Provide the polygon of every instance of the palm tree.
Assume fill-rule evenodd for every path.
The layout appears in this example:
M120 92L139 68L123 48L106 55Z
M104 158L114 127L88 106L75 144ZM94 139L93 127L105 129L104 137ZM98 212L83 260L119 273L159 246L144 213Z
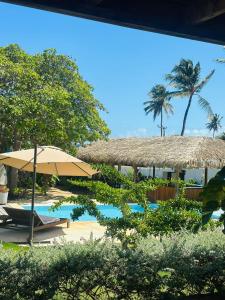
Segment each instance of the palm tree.
M161 115L160 116L160 126L161 136L165 135L165 126L163 126L163 111L168 115L173 113L173 107L169 102L171 98L170 94L163 85L157 84L151 90L148 94L151 100L144 102L145 107L144 109L147 116L149 113L153 113L153 120L155 120L157 116Z
M223 117L218 114L214 114L209 117L209 121L210 122L206 123L206 128L213 132L213 139L215 135L215 131L216 132L222 127L221 122L221 121Z
M166 80L168 80L171 86L172 86L177 90L173 92L172 91L171 96L176 97L188 97L188 103L185 112L182 125L181 136L183 136L185 130L187 118L192 101L194 96L198 96L198 102L202 109L204 109L209 115L213 114L209 102L198 94L210 79L214 73L214 69L202 80L200 80L200 70L201 72L200 63L198 63L195 66L191 60L181 59L180 63L174 67L171 73L166 76Z

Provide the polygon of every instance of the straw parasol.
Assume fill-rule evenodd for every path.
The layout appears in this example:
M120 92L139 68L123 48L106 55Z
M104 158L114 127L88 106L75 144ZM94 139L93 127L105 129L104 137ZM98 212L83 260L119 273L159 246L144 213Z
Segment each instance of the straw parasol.
M143 167L148 167L152 166L159 167L186 168L222 168L225 164L225 141L208 137L197 137L175 136L170 136L166 137L133 138L125 138L111 139L107 141L98 141L79 149L77 157L88 162L99 163L106 163L114 165L134 166Z
M90 165L64 152L60 149L52 146L39 146L35 145L34 149L23 150L19 151L11 152L0 154L0 163L16 168L23 171L33 172L32 198L31 209L32 214L30 236L29 240L32 245L33 238L34 214L34 199L35 195L36 173L49 174L60 176L91 176L97 172L92 169Z

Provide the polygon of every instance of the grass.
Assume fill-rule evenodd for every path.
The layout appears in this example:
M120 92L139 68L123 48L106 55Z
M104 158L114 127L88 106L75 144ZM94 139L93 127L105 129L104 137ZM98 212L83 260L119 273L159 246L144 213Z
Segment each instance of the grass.
M0 242L1 247L3 250L7 250L22 251L27 250L30 248L27 246L20 246L14 243L8 243L1 241Z

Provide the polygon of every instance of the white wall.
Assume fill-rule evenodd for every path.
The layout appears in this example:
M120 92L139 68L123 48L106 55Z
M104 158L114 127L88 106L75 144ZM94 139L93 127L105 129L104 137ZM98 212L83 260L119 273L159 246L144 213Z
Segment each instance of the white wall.
M186 169L185 180L193 179L199 184L204 184L204 170L203 168L201 169ZM163 176L163 172L165 171L169 172L174 170L170 168L156 168L155 171L155 176L159 178L162 178ZM147 168L138 168L140 171L144 176L152 176L153 174L153 168L151 167ZM133 168L128 166L122 166L121 171L124 174L132 173L133 172ZM208 169L208 180L215 176L215 174L220 170L218 169Z

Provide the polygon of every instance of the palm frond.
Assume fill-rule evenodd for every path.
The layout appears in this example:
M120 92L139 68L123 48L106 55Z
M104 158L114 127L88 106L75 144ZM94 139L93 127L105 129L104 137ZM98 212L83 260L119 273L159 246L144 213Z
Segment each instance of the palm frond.
M177 90L179 91L175 91L169 92L170 99L171 98L175 97L179 97L183 98L181 97L186 97L190 95L190 91L188 90Z
M157 116L159 116L163 110L167 113L167 114L172 113L173 109L172 105L169 102L171 98L170 94L169 93L166 89L164 85L157 84L152 88L148 94L148 95L150 98L150 100L144 102L145 107L144 110L147 116L149 113L153 113L153 119L155 120Z
M172 104L168 102L165 102L163 106L163 108L165 112L167 115L167 116L171 114L174 114L174 110Z
M225 63L225 59L224 58L220 58L215 60L219 63Z
M213 131L215 132L219 130L222 126L221 124L221 120L224 118L218 114L214 114L209 117L209 121L210 122L206 123L206 128L210 131L214 130Z
M212 70L197 86L195 86L195 92L197 92L197 93L201 91L201 90L208 82L211 78L215 72L215 70Z
M200 72L200 64L198 63L194 66L193 62L191 60L187 59L181 59L179 63L172 69L171 73L166 75L166 80L169 81L169 84L179 90L187 90L191 91L196 84L198 84L199 80Z
M209 117L213 115L213 112L209 102L204 98L198 94L197 93L198 98L198 102L200 106L203 110L207 112Z

